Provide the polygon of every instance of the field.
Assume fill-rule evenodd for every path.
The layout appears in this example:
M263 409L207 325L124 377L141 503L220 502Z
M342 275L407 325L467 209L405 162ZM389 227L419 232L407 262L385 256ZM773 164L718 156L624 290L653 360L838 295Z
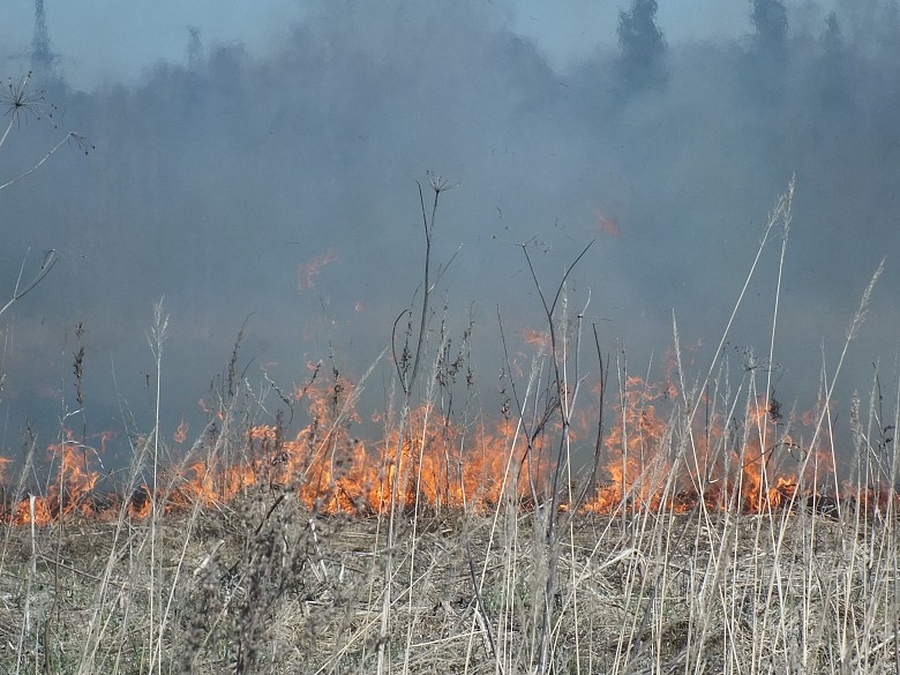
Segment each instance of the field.
M725 356L730 320L709 367L688 380L676 324L665 378L656 384L629 373L624 362L604 355L595 331L572 306L565 283L578 258L552 293L544 291L523 247L546 318L543 329L529 331L531 369L517 369L507 357L499 416L474 403L468 329L454 341L433 307L430 241L442 183L433 181L434 207L421 206L427 247L420 305L401 314L382 362L354 380L316 363L292 392L267 381L256 388L239 373L239 335L230 365L219 380L205 429L191 441L180 427L169 440L161 431L158 412L167 318L160 302L149 337L156 364L156 428L131 435L131 468L111 481L96 463L104 443L63 430L43 466L33 438L20 463L6 459L0 555L0 671L16 673L892 673L900 672L900 542L896 531L898 458L892 439L900 407L886 415L878 378L868 401L851 400L849 453L831 437L832 393L850 343L861 327L880 267L863 293L839 361L826 376L813 410L786 412L774 395L772 350L764 360L745 355L736 368ZM359 403L368 379L381 366L393 381L387 411L363 415ZM748 280L765 245L780 228L784 256L793 185L772 212Z
M689 672L730 673L895 673L898 667L900 541L892 519L848 508L839 518L787 510L759 515L714 514L702 507L685 514L661 512L616 517L585 515L561 519L559 540L547 544L547 512L503 508L488 516L426 514L360 518L315 515L279 493L263 491L228 506L163 517L156 526L146 521L81 522L34 530L24 526L6 530L0 587L3 634L0 661L4 672L172 672L359 673L380 672L448 673L650 673Z

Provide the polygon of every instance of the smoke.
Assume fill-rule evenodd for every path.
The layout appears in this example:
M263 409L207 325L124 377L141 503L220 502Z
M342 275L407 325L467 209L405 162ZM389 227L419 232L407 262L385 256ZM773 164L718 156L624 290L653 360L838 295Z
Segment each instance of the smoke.
M547 291L588 242L597 241L572 273L568 296L598 327L605 350L626 351L630 368L642 372L659 364L672 336L673 314L698 376L709 363L764 231L768 211L796 174L797 189L781 299L776 347L778 395L787 405L812 406L824 364L829 378L858 300L877 264L897 245L897 197L900 178L900 23L891 2L839 3L834 13L775 2L748 3L746 35L726 42L673 41L648 3L639 2L609 26L591 55L563 69L513 28L506 10L473 1L435 4L398 0L386 3L322 3L270 57L253 56L240 44L197 44L202 34L191 30L184 63L159 63L135 83L105 85L91 92L74 91L62 79L43 82L59 128L35 121L15 131L0 152L2 178L29 167L70 127L86 134L97 149L88 155L61 151L29 178L0 193L4 227L0 291L10 294L27 250L26 271L36 269L44 249L58 249L63 259L40 286L3 316L4 447L15 447L26 424L51 439L67 414L75 427L147 431L151 426L154 364L147 340L154 303L161 298L170 319L162 366L165 430L200 414L197 402L226 368L242 325L239 371L253 383L267 376L286 388L305 379L307 362L327 361L353 378L389 346L393 321L421 292L424 240L416 179L428 188L429 171L457 185L441 195L434 240L435 262L447 266L434 293L439 313L447 303L451 333L475 320L474 354L484 406L491 407L503 361L498 324L519 340L526 327L541 328L542 309L521 248L525 244ZM853 390L868 391L877 359L889 379L897 353L895 294L900 276L890 258L837 394L845 409ZM732 355L768 351L780 241L771 241L729 339ZM77 403L73 361L83 344L84 407ZM390 388L390 367L371 386L377 400Z

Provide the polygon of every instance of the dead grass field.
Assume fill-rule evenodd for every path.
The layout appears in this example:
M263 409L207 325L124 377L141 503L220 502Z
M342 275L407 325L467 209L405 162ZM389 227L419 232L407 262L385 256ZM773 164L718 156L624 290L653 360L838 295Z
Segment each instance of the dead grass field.
M739 516L706 512L564 517L558 542L547 546L545 513L505 510L487 515L396 515L394 548L385 549L389 516L362 518L316 515L273 493L258 493L221 508L159 518L153 580L150 575L150 523L129 520L68 522L32 531L29 527L7 528L0 564L0 671L36 673L252 672L269 673L532 673L541 667L551 673L898 673L900 617L900 547L893 518L845 512L841 519L799 512ZM548 573L554 566L557 579L552 596L546 595ZM541 650L543 630L549 635L543 666Z

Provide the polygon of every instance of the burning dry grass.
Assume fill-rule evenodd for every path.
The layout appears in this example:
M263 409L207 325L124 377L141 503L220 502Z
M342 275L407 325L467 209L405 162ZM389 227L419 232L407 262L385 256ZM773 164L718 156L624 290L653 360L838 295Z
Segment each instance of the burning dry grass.
M670 372L662 385L650 385L617 363L618 395L608 398L608 369L594 328L599 376L585 373L581 352L584 311L570 316L564 278L552 299L534 282L546 315L530 374L506 372L498 420L469 405L468 327L455 354L444 326L430 330L430 246L439 193L448 185L438 179L430 218L420 191L426 238L425 284L417 322L411 308L397 319L391 348L398 387L373 441L360 438L359 394L365 381L318 377L318 366L292 397L273 387L282 404L306 406L307 423L290 437L280 415L266 414L265 396L236 375L237 347L208 412L210 423L191 448L182 447L188 431L180 425L169 448L160 429L161 368L167 321L158 304L150 344L157 364L155 428L134 442L133 464L124 489L105 495L89 458L103 449L66 435L49 449L57 471L42 494L27 494L34 444L16 485L5 494L0 572L0 670L18 673L541 673L900 673L900 547L897 492L900 457L886 433L900 424L900 404L890 425L873 393L867 418L858 399L851 405L852 481L839 483L830 405L847 344L814 411L786 417L774 396L770 370L756 362L731 373L723 355L733 313L707 373L687 383L676 329ZM747 282L776 223L787 241L792 186L774 209ZM851 324L847 345L860 327L879 267ZM767 363L772 362L777 308ZM464 406L450 404L463 387Z
M354 386L335 375L330 383L314 382L297 394L307 402L310 421L292 439L225 404L211 415L221 433L205 433L181 461L159 469L155 492L146 481L131 493L102 495L83 443L68 437L50 448L59 470L46 495L13 499L8 510L0 564L1 670L11 672L220 673L458 672L462 673L897 672L900 604L896 495L889 486L874 491L869 477L884 481L897 461L884 448L860 446L857 485L835 488L828 453L810 446L801 423L780 419L748 383L723 399L732 419L743 396L744 423L725 426L711 396L703 427L692 426L686 399L673 383L651 387L638 378L625 379L613 432L603 438L600 480L594 487L572 476L553 492L550 451L561 442L589 438L587 423L562 424L556 407L538 416L539 434L525 422L457 427L430 404L405 412L377 445L353 437ZM148 460L155 443L146 437L136 449L137 468Z

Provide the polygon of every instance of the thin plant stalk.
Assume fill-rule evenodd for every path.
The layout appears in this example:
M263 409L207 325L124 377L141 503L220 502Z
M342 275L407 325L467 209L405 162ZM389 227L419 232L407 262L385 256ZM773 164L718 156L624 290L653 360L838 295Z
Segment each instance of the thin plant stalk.
M160 451L161 383L163 346L167 336L169 316L164 314L162 298L153 306L154 324L148 339L149 345L154 358L156 371L152 461L152 486L150 498L150 554L149 607L149 645L150 657L147 668L148 675L153 675L154 667L158 675L162 672L162 636L156 636L155 616L156 582L156 565L157 553L156 548L159 519L162 513L159 501L159 488L158 481L160 469L159 457Z

